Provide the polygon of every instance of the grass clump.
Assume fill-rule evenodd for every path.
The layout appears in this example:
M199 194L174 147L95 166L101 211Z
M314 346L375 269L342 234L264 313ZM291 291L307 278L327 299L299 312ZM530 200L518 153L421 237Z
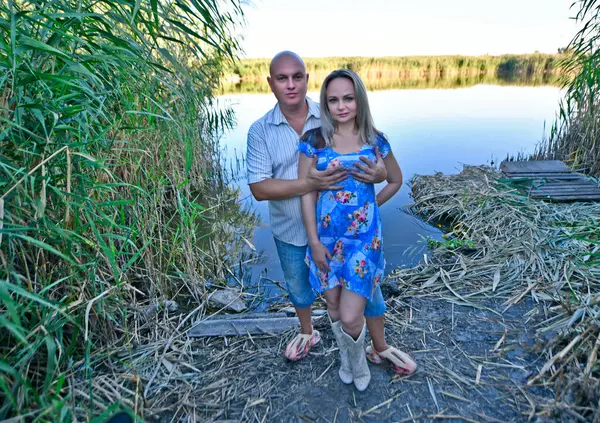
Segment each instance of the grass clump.
M191 3L171 2L10 0L0 3L0 337L0 420L22 415L34 421L70 421L90 417L109 409L108 402L122 403L119 395L100 397L94 385L102 360L119 348L134 349L147 330L157 339L165 335L147 323L168 312L158 306L174 299L183 311L204 306L207 280L224 284L249 219L238 207L236 193L227 188L219 157L218 133L233 123L232 112L216 108L213 94L227 62L233 60L239 47L230 30L243 18L240 3L203 0ZM143 414L143 401L126 403L138 414ZM123 389L132 389L130 377L122 383Z

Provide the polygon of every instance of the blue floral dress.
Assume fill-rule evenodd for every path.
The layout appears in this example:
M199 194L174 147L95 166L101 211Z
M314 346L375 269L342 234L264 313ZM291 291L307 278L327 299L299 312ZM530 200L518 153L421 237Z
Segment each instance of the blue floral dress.
M320 191L318 195L316 215L318 236L323 245L328 249L332 256L330 263L331 272L321 272L313 262L310 246L307 250L306 262L310 269L309 278L312 287L319 293L337 286L341 286L360 295L370 299L383 277L385 267L380 216L376 201L374 185L358 181L349 173L347 178L339 184L343 186L339 191ZM322 149L316 148L317 129L307 132L299 144L299 151L310 157L317 156L317 170L339 167L359 170L353 165L363 156L376 162L375 146L366 143L356 152L341 154L328 147ZM390 152L390 146L384 135L380 134L375 142L383 158Z

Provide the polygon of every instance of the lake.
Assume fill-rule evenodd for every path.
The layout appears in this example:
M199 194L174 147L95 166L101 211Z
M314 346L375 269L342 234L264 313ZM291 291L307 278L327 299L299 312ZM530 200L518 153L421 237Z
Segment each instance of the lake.
M449 89L415 89L375 91L369 92L369 99L376 127L388 136L392 149L402 168L405 183L401 190L381 208L385 253L389 272L399 266L411 266L418 262L426 251L426 237L440 239L442 234L439 230L406 213L403 209L411 203L408 182L413 175L440 172L448 174L460 172L463 165L499 164L508 155L533 152L537 143L547 135L557 113L561 90L553 86L526 87L522 86L477 85L465 88ZM260 216L263 224L256 229L252 242L264 255L260 263L250 266L253 284L259 284L265 296L272 298L280 295L279 289L274 286L272 281L283 281L283 276L269 227L268 202L255 202L243 177L236 182L241 191L242 201ZM220 104L232 106L236 114L237 126L223 137L224 157L229 161L245 156L246 135L251 124L275 105L273 94L232 94L219 97ZM318 101L318 93L312 92L308 96Z

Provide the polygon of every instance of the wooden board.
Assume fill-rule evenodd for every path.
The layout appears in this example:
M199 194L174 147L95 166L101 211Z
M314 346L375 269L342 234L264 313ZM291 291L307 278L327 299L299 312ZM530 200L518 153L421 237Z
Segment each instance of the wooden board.
M204 321L222 320L243 319L248 319L271 318L275 318L288 317L287 313L281 312L264 312L260 313L250 313L228 314L218 314L207 317Z
M533 187L537 189L544 188L550 188L571 187L598 187L599 185L591 180L583 179L576 180L552 180L534 181Z
M600 200L600 188L597 183L588 179L582 174L572 172L564 162L556 160L536 161L502 162L500 168L505 178L516 181L531 181L524 188L528 185L528 193L532 198L556 201L593 201Z
M514 162L506 161L502 162L500 166L500 170L505 173L570 173L570 170L564 162L557 160L548 160L544 161L518 161Z
M299 321L297 317L290 317L285 313L243 313L239 314L228 314L211 316L205 320L196 323L188 332L189 337L233 336L239 336L263 334L276 334L281 333L291 328L299 327ZM320 317L313 315L313 319Z
M570 201L568 202L587 201L600 201L600 193L596 194L589 194L591 195L583 194L579 194L549 195L542 195L534 197L540 199L545 199L558 202L565 202Z
M556 173L546 172L544 173L540 172L538 173L504 173L505 177L512 179L538 179L561 180L579 179L578 180L584 179L583 175L575 173Z
M555 201L578 201L576 200L587 201L600 200L600 188L597 183L590 180L583 180L576 183L571 181L548 182L531 188L530 194L532 198L548 199Z
M529 193L536 193L548 195L552 194L556 194L558 195L567 193L576 194L578 193L583 194L600 194L600 189L593 187L589 188L569 187L563 187L559 188L537 189L532 189Z
M285 317L281 318L269 318L247 319L217 320L209 320L201 322L188 331L188 336L193 337L222 336L236 336L252 334L274 334L281 333L293 327L299 326L299 320L295 317Z

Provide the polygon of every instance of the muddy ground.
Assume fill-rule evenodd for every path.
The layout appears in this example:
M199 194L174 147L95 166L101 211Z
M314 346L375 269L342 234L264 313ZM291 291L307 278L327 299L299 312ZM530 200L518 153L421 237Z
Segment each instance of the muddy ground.
M535 324L544 319L543 313L536 313L538 306L529 298L507 309L500 299L491 299L474 307L462 306L435 297L397 298L388 301L388 320L386 334L390 343L412 354L419 366L416 373L408 377L394 376L390 369L370 364L372 380L368 389L361 394L351 385L344 385L336 374L339 362L335 341L325 318L318 320L315 327L321 331L323 341L306 359L292 363L283 358L284 345L295 335L291 331L281 336L241 337L195 341L201 358L194 365L204 374L198 388L202 390L202 403L195 403L199 421L224 422L242 421L271 422L369 422L454 421L487 422L555 421L557 417L541 412L539 405L551 401L555 396L549 388L526 386L528 379L538 373L545 361L537 352L541 340L536 334Z

